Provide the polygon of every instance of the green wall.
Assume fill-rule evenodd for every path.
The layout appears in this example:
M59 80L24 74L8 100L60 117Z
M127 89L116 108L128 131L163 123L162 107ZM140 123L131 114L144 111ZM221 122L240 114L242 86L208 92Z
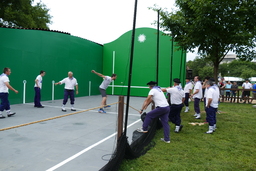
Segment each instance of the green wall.
M138 28L135 33L134 58L133 63L131 96L147 96L148 92L147 82L156 80L156 63L157 31L156 29L148 28ZM118 76L117 80L114 83L114 88L110 87L107 89L108 94L125 95L127 94L128 77L131 41L131 37L132 31L128 31L122 35L114 41L104 45L103 58L103 73L106 75L111 75L113 70ZM159 68L158 85L162 87L170 87L170 78L180 78L184 86L185 78L185 74L186 54L179 50L174 42L173 56L173 60L171 65L171 56L172 46L171 37L165 36L160 31L159 54ZM142 34L146 37L145 41L139 41L139 36L140 38Z
M52 81L58 82L65 77L67 77L67 72L72 71L79 84L79 96L89 96L89 81L91 81L91 95L99 94L98 87L102 80L101 78L96 76L90 72L93 69L99 72L102 72L102 66L103 46L85 39L83 39L66 34L54 32L35 30L12 29L8 28L0 28L0 59L1 61L0 66L1 72L4 67L10 67L12 71L11 75L9 77L11 82L10 83L13 87L19 91L19 95L10 90L10 94L9 99L11 104L18 103L22 103L23 97L23 80L27 80L26 89L26 102L33 102L34 94L34 81L37 75L39 75L40 70L45 70L47 74L43 77L42 100L52 100ZM64 86L55 86L55 99L62 99Z

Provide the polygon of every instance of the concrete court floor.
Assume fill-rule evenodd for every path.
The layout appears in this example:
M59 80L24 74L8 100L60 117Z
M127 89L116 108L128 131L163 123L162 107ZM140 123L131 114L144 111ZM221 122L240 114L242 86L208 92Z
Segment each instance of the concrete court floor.
M0 131L0 171L42 171L44 170L51 171L55 170L60 171L96 171L100 169L107 163L115 149L116 139L115 135L117 122L117 114L118 108L116 104L106 109L107 114L98 113L97 109L47 121L7 130ZM61 109L62 100L57 100L53 101L43 101L44 108L34 108L32 103L11 105L11 110L17 113L12 117L8 117L0 120L0 129L40 120L57 116L69 113L73 113L70 109L70 105L68 100L67 107L67 112L62 112ZM98 94L97 96L83 97L76 98L75 105L77 111L98 107L102 98ZM132 133L136 128L141 127L140 114L133 109L129 108L128 125L133 124L127 130L128 140L130 144L132 140ZM145 98L141 97L130 97L130 106L140 109ZM108 104L113 103L118 101L118 96L108 96Z

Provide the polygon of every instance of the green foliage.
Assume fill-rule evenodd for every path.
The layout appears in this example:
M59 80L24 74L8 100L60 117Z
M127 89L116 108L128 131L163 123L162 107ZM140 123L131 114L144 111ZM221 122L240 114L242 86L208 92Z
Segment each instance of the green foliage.
M188 66L191 70L192 68L193 76L200 76L202 80L203 79L207 76L212 77L213 77L213 66L211 62L204 58L201 58L197 57L192 61L188 61L187 64L187 68Z
M40 2L41 3L38 3L34 6L32 6L33 0L2 0L0 3L0 26L22 27L25 28L41 28L48 29L48 25L46 25L51 23L50 18L51 20L51 16L48 14L49 10L45 5Z
M194 126L187 123L193 122L203 122L205 119L205 113L202 112L202 119L199 121L193 118L194 111L192 110L188 113L181 112L183 128L180 133L174 133L175 126L171 123L171 143L167 144L160 141L163 136L163 129L157 131L155 138L156 145L144 155L134 160L124 160L119 171L140 171L144 170L157 171L171 171L169 170L184 171L188 170L191 171L201 170L216 171L245 170L255 170L256 166L256 144L255 146L256 138L254 135L256 134L256 126L255 113L256 109L251 107L249 104L225 103L221 103L219 108L222 112L221 114L217 114L217 130L211 135L203 133L208 130L208 125ZM203 103L201 103L201 109L203 109ZM189 106L193 106L191 102Z
M198 53L205 58L213 62L215 78L217 77L218 68L220 63L228 52L231 51L235 52L241 59L250 61L256 56L255 49L252 49L255 47L256 19L256 5L255 0L213 0L215 1L207 0L176 0L176 4L179 9L180 10L170 13L164 9L152 8L154 10L160 10L161 20L160 26L166 31L170 32L170 35L174 37L174 40L178 42L178 45L192 52L194 48L198 48Z

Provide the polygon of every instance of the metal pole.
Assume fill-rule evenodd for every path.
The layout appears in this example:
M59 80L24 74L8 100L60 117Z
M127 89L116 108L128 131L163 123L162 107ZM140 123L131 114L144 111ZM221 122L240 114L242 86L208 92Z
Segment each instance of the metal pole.
M114 67L115 69L115 51L113 51L113 61L112 74L116 73L115 72ZM114 95L114 81L112 81L112 95Z
M172 79L173 65L173 59L174 53L173 55L174 51L173 49L174 47L173 43L174 44L173 36L172 34L171 48L171 58L170 71L170 86L172 86Z
M54 89L55 81L53 79L52 84L52 103L54 100Z
M157 64L156 69L156 82L158 83L159 68L159 9L157 12L157 54L156 55L157 59L156 66Z
M25 104L26 94L26 85L27 81L25 80L23 80L23 104Z
M123 132L123 124L124 108L124 96L119 96L118 112L118 131L117 135L118 133L117 138L118 136L117 140L120 138Z
M134 48L135 32L136 21L137 5L137 0L135 0L134 13L133 26L131 42L130 60L129 74L128 85L127 95L126 110L125 120L124 131L124 135L126 135L127 129L128 116L129 108L130 92L131 83L132 75L132 68L134 52Z

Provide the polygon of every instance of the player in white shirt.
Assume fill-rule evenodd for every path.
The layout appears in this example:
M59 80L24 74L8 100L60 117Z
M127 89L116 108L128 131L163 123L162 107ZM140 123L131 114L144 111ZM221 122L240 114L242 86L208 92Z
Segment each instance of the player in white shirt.
M251 103L249 101L250 91L247 91L245 90L252 89L252 85L247 78L244 83L242 85L243 89L245 89L243 92L244 102L245 104L247 99L248 99L248 103Z
M9 93L9 89L10 89L16 93L18 93L18 91L13 88L9 83L10 81L8 77L11 73L11 69L9 68L5 68L4 67L3 72L0 76L0 97L1 101L0 108L0 119L4 119L5 117L2 112L5 110L6 110L8 118L9 117L15 115L15 112L11 112L10 109L10 104L8 99Z
M68 73L68 77L64 79L57 83L54 84L56 85L60 84L65 84L64 91L64 96L62 110L64 112L66 112L65 106L67 102L69 97L70 97L71 111L76 111L75 107L74 109L75 93L74 95L75 88L76 86L76 94L78 94L78 84L76 78L73 77L73 74L70 70Z
M157 82L151 81L146 84L148 85L150 90L148 95L142 106L140 113L141 115L144 109L145 110L152 101L155 103L156 108L149 112L147 114L143 123L142 128L138 128L137 131L140 132L147 133L148 131L148 127L153 119L158 118L160 118L163 126L164 134L164 138L161 138L161 140L167 143L170 143L170 136L169 138L170 132L170 127L168 121L168 117L170 109L169 105L163 92L160 87L156 86L157 84Z
M194 79L195 87L194 85L194 90L192 96L194 100L194 105L195 115L193 116L196 116L195 119L199 119L201 118L200 111L200 106L199 106L201 98L202 98L202 86L201 82L199 78L199 76L195 76Z
M93 73L94 73L99 76L103 78L104 79L99 87L100 92L102 96L101 107L98 111L100 113L106 113L103 108L110 107L109 104L107 107L106 103L107 105L107 97L106 90L111 82L115 80L116 80L117 76L116 74L112 74L112 76L111 77L103 75L104 74L99 73L94 70L90 71Z
M44 106L42 106L40 100L41 102L41 97L42 81L43 79L41 78L45 75L45 71L40 71L40 75L37 76L35 80L34 90L35 90L34 105L34 107L40 108L44 108Z
M183 125L181 125L181 119L180 115L183 105L183 103L185 99L185 94L181 87L179 86L180 80L181 79L176 78L172 81L174 81L174 87L163 89L161 90L164 92L168 92L170 95L170 101L171 103L169 115L169 120L173 123L174 123L176 127L174 132L177 133L181 131L183 127Z
M206 84L207 91L206 98L206 113L207 117L206 119L209 124L209 130L205 133L209 134L213 133L215 131L216 127L216 113L218 108L219 100L220 93L218 87L211 81L207 81Z
M185 96L184 105L185 103L186 108L184 112L188 112L189 110L189 99L192 92L193 86L193 84L189 81L191 80L187 78L186 80L186 84L184 88Z

